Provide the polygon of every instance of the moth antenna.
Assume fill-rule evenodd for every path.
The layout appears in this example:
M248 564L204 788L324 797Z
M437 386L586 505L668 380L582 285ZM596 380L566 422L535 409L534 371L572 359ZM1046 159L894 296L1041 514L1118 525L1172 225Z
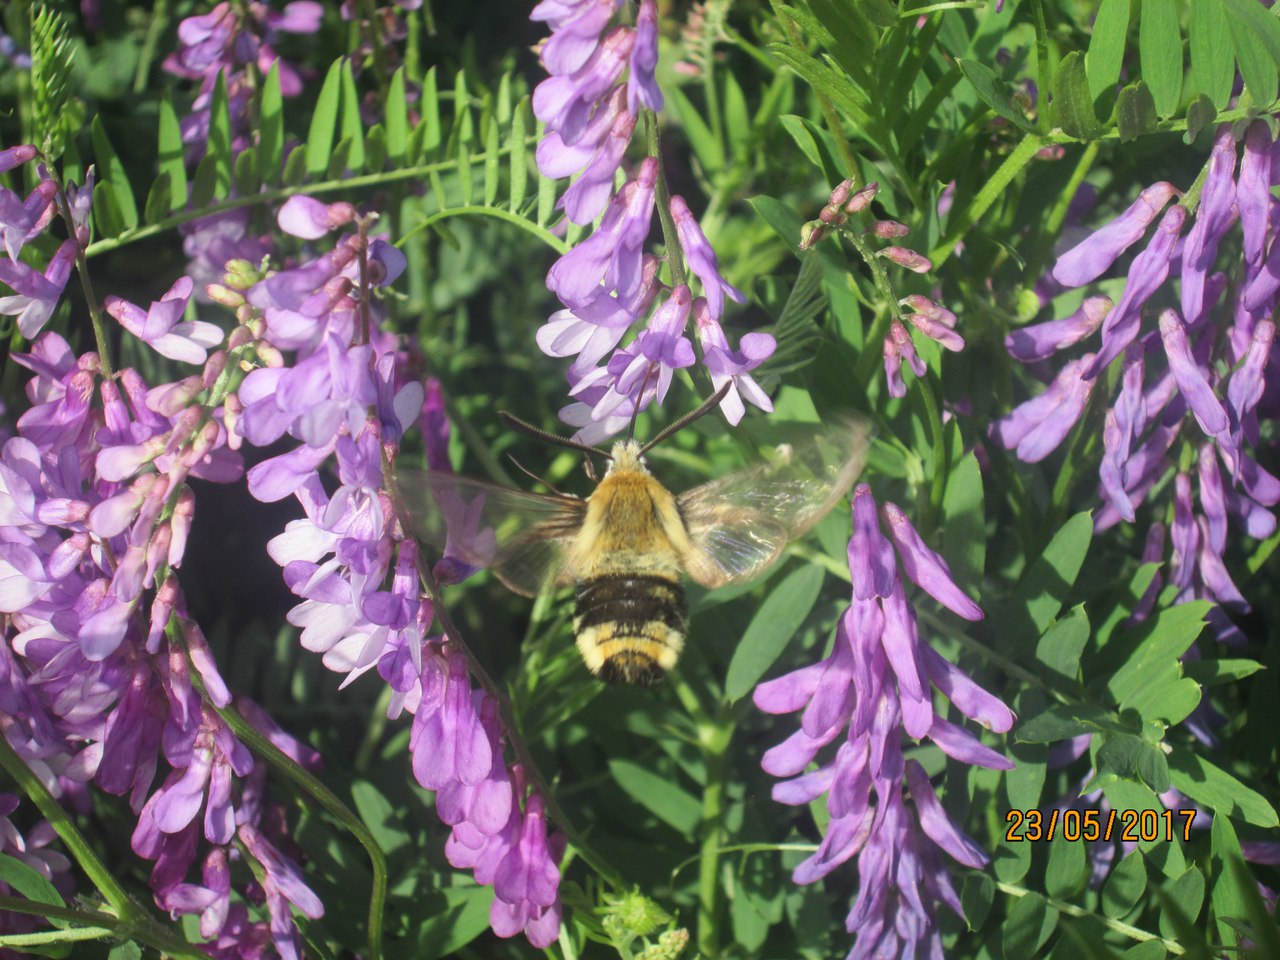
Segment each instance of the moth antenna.
M550 444L577 450L590 455L599 455L608 460L612 459L610 455L590 445L568 438L561 437L527 422L505 411L499 411L498 416L502 422L513 429Z
M634 409L629 421L626 439L629 443L633 438L635 428L642 403L644 394L651 376L652 376L657 365L651 362L647 369L639 391L636 396Z
M641 456L653 447L679 430L703 416L716 407L733 386L733 380L730 379L696 409L680 418L665 428L643 446L640 452Z
M535 481L542 484L556 494L562 496L566 496L552 484L544 478L536 474L527 468L522 464L512 455L508 452L507 457L516 468Z

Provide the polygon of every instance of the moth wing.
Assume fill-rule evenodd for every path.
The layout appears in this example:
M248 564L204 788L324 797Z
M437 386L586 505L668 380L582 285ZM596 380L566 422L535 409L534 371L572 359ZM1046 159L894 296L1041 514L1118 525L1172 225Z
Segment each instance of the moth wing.
M532 493L474 480L444 472L395 469L397 508L418 539L443 549L446 556L473 567L491 569L510 590L531 597L547 587L572 581L573 575L566 565L567 548L582 526L587 502L575 497Z
M797 442L780 446L772 460L701 485L678 497L678 505L691 543L682 561L692 578L710 589L752 578L775 561L790 539L806 534L847 493L864 465L871 431L863 421L843 418L831 427L819 428Z

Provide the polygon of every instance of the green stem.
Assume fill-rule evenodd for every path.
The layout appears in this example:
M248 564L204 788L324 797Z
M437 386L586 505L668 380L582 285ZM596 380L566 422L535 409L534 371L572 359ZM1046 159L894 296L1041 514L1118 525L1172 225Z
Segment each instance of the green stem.
M151 65L155 58L156 48L168 25L169 19L169 0L157 0L152 6L148 28L140 53L133 83L133 94L142 94L146 89Z
M670 192L662 165L657 117L652 111L645 111L647 153L658 161L659 167L656 185L656 204L662 229L667 265L671 275L673 287L686 283L686 276L682 251L673 217L670 212Z
M1182 957L1186 952L1185 948L1175 941L1167 939L1158 935L1072 904L1054 897L1042 895L1048 905L1061 912L1076 918L1090 917L1112 930L1137 941L1157 941L1171 954ZM996 881L996 887L1002 892L1018 899L1032 892L1025 888L1012 884Z
M373 876L368 915L367 946L369 958L375 960L381 956L382 927L388 883L386 857L376 840L360 818L318 779L277 747L233 708L217 706L206 700L236 735L256 754L266 760L271 767L311 797L357 839L369 856ZM198 684L198 674L193 671L193 678Z
M158 924L148 918L144 925L129 924L111 915L28 900L20 897L0 896L0 913L17 913L73 923L77 927L33 934L0 937L0 947L31 946L111 937L122 941L133 939L155 949L161 956L178 958L182 960L208 960L208 954L186 941L172 935Z
M455 158L396 170L378 172L345 179L328 180L303 186L282 187L245 196L230 198L197 210L179 212L157 221L90 244L85 252L90 258L163 233L194 220L241 208L277 202L299 195L311 196L342 191L348 192L367 187L377 187L401 181L415 181L457 168L459 164ZM506 145L500 149L499 155L508 154L512 148L527 149L536 143L536 137L528 136L522 143ZM472 165L483 163L487 157L481 156L469 159Z
M396 242L397 248L435 223L457 216L485 216L492 217L522 229L541 240L557 252L563 254L568 251L569 245L550 231L504 209L479 205L467 205L438 212L422 219Z
M121 920L130 925L145 923L149 920L147 914L128 894L71 821L66 812L8 742L7 736L0 734L0 764L38 808L43 817L48 821L93 884Z
M1049 55L1049 45L1048 30L1044 14L1043 0L1032 0L1031 4L1035 26L1038 85L1042 94L1054 90L1053 68ZM1049 109L1042 107L1038 117L1042 131L1046 132L1053 127ZM1048 99L1042 96L1042 102Z
M967 232L1000 197L1004 196L1009 185L1047 142L1047 138L1029 132L1004 161L966 209L956 218L948 234L928 256L935 269L953 253L956 245Z

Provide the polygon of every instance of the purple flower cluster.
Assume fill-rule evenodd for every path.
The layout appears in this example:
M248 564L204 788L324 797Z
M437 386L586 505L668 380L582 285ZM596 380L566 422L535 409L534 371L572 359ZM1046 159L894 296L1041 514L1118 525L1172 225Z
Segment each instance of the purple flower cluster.
M230 447L225 407L216 401L217 386L232 363L227 351L208 352L222 341L221 331L209 324L180 321L192 286L185 278L148 311L115 297L106 299L107 311L129 332L171 358L204 364L198 375L152 387L132 368L105 377L102 359L92 352L77 356L58 334L44 331L16 361L35 375L26 388L30 405L0 450L0 611L7 615L5 643L0 649L0 710L7 739L55 796L74 797L89 784L127 798L139 820L131 841L136 853L155 862L150 879L157 904L175 916L197 912L216 956L257 956L251 942L270 944L283 957L297 957L300 940L291 909L319 917L324 908L302 882L293 861L277 851L285 839L281 818L265 818L265 776L214 709L232 701L198 625L187 618L178 576L196 510L189 477L229 483L243 475L239 456ZM250 919L251 890L232 905L226 863L239 857L236 838L255 852L278 896L266 895L268 922ZM89 190L67 190L63 213L73 235L54 256L70 264L88 239ZM11 207L4 226L10 243L31 239L31 228ZM204 885L186 879L204 848ZM236 351L247 338L235 335L229 348ZM209 699L200 697L192 667ZM51 293L45 317L58 301Z
M1104 504L1094 522L1099 530L1136 518L1136 510L1171 469L1172 461L1196 463L1195 471L1180 468L1175 477L1171 549L1179 602L1192 598L1212 599L1227 609L1247 609L1247 602L1231 580L1224 561L1229 517L1252 538L1268 538L1277 527L1273 508L1280 500L1280 481L1257 463L1249 449L1259 441L1259 415L1272 416L1275 401L1266 401L1267 384L1276 379L1275 327L1271 316L1280 301L1280 247L1270 226L1276 207L1271 193L1280 152L1265 124L1257 121L1245 133L1242 155L1229 124L1218 130L1194 216L1183 203L1167 206L1179 191L1164 181L1146 188L1124 213L1063 254L1054 266L1053 279L1064 288L1085 286L1102 276L1156 225L1145 247L1132 258L1119 302L1091 296L1072 316L1013 331L1005 341L1012 356L1027 363L1038 362L1101 331L1099 348L1063 364L1045 392L1021 405L992 428L992 437L1029 463L1048 457L1078 422L1102 372L1118 359L1122 366L1119 387L1105 416L1099 492ZM1160 309L1157 324L1143 332L1143 310L1161 291L1181 309ZM1219 613L1214 620L1221 640L1238 636L1228 619ZM1239 222L1239 247L1223 244ZM1171 276L1178 278L1177 292L1169 289ZM1178 444L1191 450L1179 458Z
M46 231L58 210L59 188L41 163L39 183L25 199L4 188L0 188L0 272L0 281L12 291L10 295L0 297L0 314L15 317L19 331L25 338L32 338L45 326L61 297L71 273L78 247L88 244L89 199L92 189L92 170L84 189L68 186L65 196L74 224L75 238L64 241L42 270L20 261L19 256L24 246ZM36 159L39 154L33 145L21 145L0 151L0 175L16 169Z
M203 154L209 131L211 98L220 74L225 80L229 112L232 122L232 151L237 154L252 143L253 121L250 111L257 76L265 76L274 65L278 65L282 95L295 96L302 91L303 78L293 66L279 57L273 47L279 33L311 34L318 31L325 10L322 4L313 0L292 0L279 12L271 10L264 2L233 3L224 1L216 4L208 13L185 18L178 26L178 48L165 59L163 66L167 72L201 84L191 114L181 119L182 140L192 149L195 159Z
M936 904L945 903L962 916L960 902L940 859L939 848L969 868L982 869L988 858L946 815L922 766L903 757L901 734L930 740L945 754L961 762L996 769L1012 769L1013 763L934 711L932 687L936 687L961 713L995 732L1009 731L1014 718L1007 706L920 640L916 617L898 570L947 609L968 620L980 620L983 612L954 584L943 559L926 545L898 507L888 502L878 512L870 488L864 484L856 489L853 502L854 533L847 549L853 589L851 605L839 619L833 652L824 660L758 686L753 697L758 708L774 715L803 711L799 730L764 755L762 765L769 774L785 779L773 788L774 799L789 805L805 805L825 794L831 822L817 851L794 870L793 879L802 884L815 882L856 855L860 879L858 896L846 920L847 931L858 935L849 960L877 957L941 957L941 939L935 923ZM838 742L835 752L814 770L805 772L824 749ZM904 780L915 810L906 809ZM882 533L880 519L887 524L892 543Z
M548 22L552 31L540 54L550 76L535 89L532 107L548 131L537 147L537 163L543 175L560 179L579 174L558 203L570 221L587 225L604 213L594 232L552 265L546 283L564 305L538 332L538 345L550 356L575 358L567 373L573 402L559 412L562 420L578 428L575 437L593 444L622 430L638 411L664 398L676 370L690 368L697 360L686 330L692 313L705 365L716 388L733 383L720 406L735 425L745 413L744 399L767 411L773 404L749 374L774 352L777 343L766 333L748 333L734 352L721 326L725 297L745 303L745 295L722 278L716 255L683 197L671 196L669 210L686 264L702 285L703 295L695 298L684 282L668 288L658 279L659 262L644 250L650 232L660 171L657 158L647 156L615 195L614 183L635 130L640 109L660 111L664 100L656 81L658 12L655 0L641 0L634 26L611 25L621 0L542 0L531 19ZM625 347L618 346L655 301L660 300L645 328Z
M474 869L477 881L495 886L491 926L502 937L524 932L535 946L547 946L559 936L559 840L548 839L542 797L528 789L520 769L506 765L497 700L473 686L466 653L442 636L428 636L434 609L419 587L418 545L402 527L385 484L384 459L393 460L405 431L421 417L436 458L444 427L441 394L405 377L406 363L394 337L379 330L369 287L389 285L405 267L404 257L395 248L358 230L341 237L327 253L260 280L244 293L240 317L260 335L260 353L273 359L244 378L235 399L235 431L252 445L267 446L289 436L296 446L253 467L247 475L250 493L266 502L294 495L306 512L268 545L292 592L302 599L287 618L302 630L301 642L348 682L373 669L394 691L388 714L412 713L411 750L415 779L436 794L436 810L452 830L446 853L455 866ZM287 233L314 239L353 220L352 208L294 197L281 210L277 222ZM330 494L319 474L330 457L336 460L339 485Z

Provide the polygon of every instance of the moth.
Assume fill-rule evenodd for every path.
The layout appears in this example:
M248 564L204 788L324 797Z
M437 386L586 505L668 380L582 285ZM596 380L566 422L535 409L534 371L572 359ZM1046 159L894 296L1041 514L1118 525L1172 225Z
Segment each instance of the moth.
M644 455L661 441L715 407L724 394L724 388L695 411L671 425L643 446L634 439L616 441L609 453L571 439L562 438L504 414L507 424L544 440L607 458L608 468L588 497L527 492L439 472L396 469L398 496L418 538L447 547L447 553L473 567L488 567L513 592L532 597L548 587L575 584L575 642L589 671L605 682L652 685L675 666L685 642L688 607L683 584L684 574L710 589L755 578L779 557L789 540L807 532L846 494L863 467L870 432L862 422L849 419L806 431L775 450L772 458L674 495L650 471Z

